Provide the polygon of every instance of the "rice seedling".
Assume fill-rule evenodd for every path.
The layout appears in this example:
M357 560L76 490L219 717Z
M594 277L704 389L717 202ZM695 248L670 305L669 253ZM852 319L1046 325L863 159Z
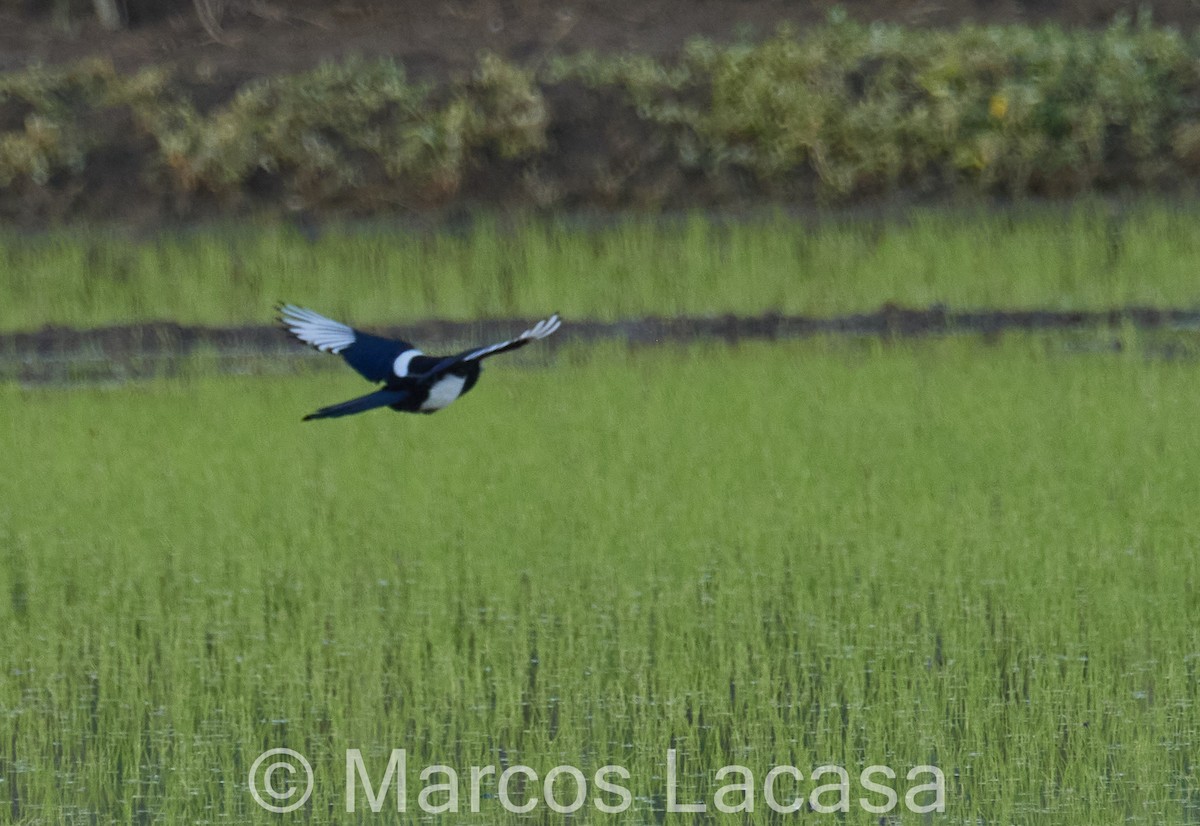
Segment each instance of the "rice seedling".
M569 318L619 319L648 314L795 313L827 314L874 310L885 302L916 306L1098 308L1129 304L1196 306L1200 299L1193 263L1200 251L1194 207L1145 202L1119 208L1092 202L1067 209L1037 208L959 214L928 210L876 220L803 219L781 215L720 225L700 215L657 223L631 221L591 227L563 222L482 223L468 233L418 232L396 228L334 227L312 239L288 228L214 229L138 240L99 232L0 237L1 330L17 330L44 324L99 325L163 319L202 324L264 323L278 299L296 300L363 323L386 323L433 317L460 319L517 315L532 317L556 309Z
M804 777L779 779L778 798L808 800L817 766L844 766L852 779L849 812L800 818L876 824L886 795L859 786L861 769L876 764L896 770L894 823L928 822L907 807L908 769L932 764L945 775L945 822L1194 823L1200 816L1197 584L1200 383L1194 362L1147 360L1135 345L1120 353L1068 354L1051 338L894 344L819 340L767 346L562 350L549 370L497 365L503 375L434 419L378 413L324 427L298 422L315 398L338 397L351 379L337 372L269 378L206 377L67 391L1 389L0 566L0 809L15 822L365 822L426 819L451 793L420 791L448 775L421 769L439 763L459 771L456 822L561 822L537 781L513 782L513 801L539 800L529 815L510 814L499 797L498 774L511 767L577 766L589 787L577 819L600 819L596 803L621 804L592 780L608 764L628 769L629 804L613 822L692 822L702 815L665 812L672 787L676 805L704 803L715 821L779 823L761 788L772 766L796 765ZM255 757L278 746L304 753L315 771L311 797L288 819L262 811L246 787ZM393 786L376 816L359 780L356 813L346 814L347 749L358 749L375 791L396 748L406 749L407 812L397 814ZM754 812L718 813L716 771L731 763L754 771ZM481 782L477 816L471 813L469 766L496 766ZM576 789L565 775L552 790L569 803Z

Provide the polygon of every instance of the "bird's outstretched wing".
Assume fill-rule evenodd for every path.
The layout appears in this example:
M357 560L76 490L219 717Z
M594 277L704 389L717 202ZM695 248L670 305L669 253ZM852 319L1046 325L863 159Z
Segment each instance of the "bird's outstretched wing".
M398 403L408 395L407 391L382 389L372 393L338 404L322 408L304 417L304 421L326 418L335 418L362 412L372 409Z
M556 312L550 317L539 322L533 327L510 340L478 348L463 354L458 359L462 361L473 361L504 352L519 348L533 341L544 339L558 330L561 325L561 320Z
M419 382L429 380L464 362L475 361L493 355L522 347L530 342L549 336L561 326L561 321L557 313L549 318L541 321L533 327L514 339L465 351L456 355L446 357L435 363L434 366L412 377Z
M376 382L407 375L412 359L423 354L407 342L370 335L323 316L311 310L288 304L280 304L278 308L280 321L293 336L321 351L341 355L349 365L368 380Z

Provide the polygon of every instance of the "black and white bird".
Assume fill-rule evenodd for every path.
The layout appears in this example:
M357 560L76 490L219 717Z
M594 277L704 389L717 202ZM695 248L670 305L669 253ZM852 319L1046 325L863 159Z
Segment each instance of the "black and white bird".
M349 365L370 382L383 382L383 387L369 394L338 404L322 408L306 416L304 420L340 417L384 406L400 412L432 413L442 409L472 389L478 380L484 358L516 349L553 334L562 325L557 313L510 340L491 345L472 348L447 357L428 356L408 342L370 335L307 309L288 304L278 306L280 323L297 339L321 351L341 355Z

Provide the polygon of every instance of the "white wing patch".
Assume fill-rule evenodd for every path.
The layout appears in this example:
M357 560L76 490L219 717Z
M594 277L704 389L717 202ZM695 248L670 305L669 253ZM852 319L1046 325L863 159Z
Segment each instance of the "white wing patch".
M289 331L300 340L322 351L337 354L355 342L355 335L353 329L346 325L323 316L313 311L293 305L286 304L280 307L281 320Z
M422 351L415 349L404 350L394 361L393 366L393 373L398 377L402 378L409 375L409 370L412 360L418 356L423 355Z
M544 339L559 329L561 325L561 320L556 312L550 318L540 321L533 327L513 339L486 347L481 348L466 356L463 360L468 361L477 360L495 352L523 344L530 341Z

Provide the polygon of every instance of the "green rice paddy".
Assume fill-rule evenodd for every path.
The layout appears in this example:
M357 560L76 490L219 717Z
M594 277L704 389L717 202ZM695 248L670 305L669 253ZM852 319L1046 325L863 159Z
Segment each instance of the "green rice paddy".
M1122 353L1067 353L1053 337L1006 337L998 345L963 339L898 345L829 340L734 347L562 349L543 370L497 361L470 396L434 418L379 412L333 423L301 424L302 413L362 390L350 371L286 377L204 377L103 389L0 390L0 699L0 819L21 823L565 822L542 801L525 817L507 813L491 776L471 813L470 766L578 767L590 786L578 822L731 822L1163 824L1200 823L1200 510L1200 369L1195 362L1146 358L1134 340ZM268 815L247 792L247 774L259 753L280 746L305 754L315 770L312 797L292 815ZM780 800L809 795L813 768L836 763L851 776L848 813L781 815L767 807L760 787L769 769L796 765L805 778L778 782ZM360 787L356 814L346 814L346 750L358 748L377 789L392 749L407 750L407 813L389 798L374 815ZM459 771L459 814L427 815L418 807L422 768L434 763ZM755 811L724 815L714 808L717 769L742 764L755 773ZM906 771L927 764L945 773L945 813L915 814L905 806ZM890 766L900 805L885 816L861 808L863 767ZM629 807L602 816L592 774L609 763L628 769ZM667 750L676 751L678 802L707 802L706 815L667 814ZM327 284L310 303L387 313ZM563 284L542 280L511 309L532 313ZM616 312L599 287L571 309ZM690 311L735 293L715 280ZM107 297L74 320L127 310ZM214 295L195 319L233 310ZM449 313L474 309L463 296L437 306ZM558 800L574 798L571 778L559 778ZM513 794L543 796L538 782ZM152 312L172 310L164 291Z
M0 330L19 330L42 324L96 325L160 319L203 324L264 323L277 300L299 301L359 323L393 323L432 317L460 319L516 315L535 317L557 309L568 319L620 319L648 314L779 313L827 314L874 310L887 301L909 306L1099 308L1129 304L1188 306L1200 305L1200 215L1194 205L1135 202L1123 205L1097 202L1068 207L1031 206L993 214L974 208L912 211L903 215L855 220L776 216L720 225L702 216L651 222L628 221L588 228L559 221L483 222L464 232L432 232L394 227L332 227L313 237L282 227L219 228L138 239L111 232L0 236Z
M722 822L1200 824L1200 426L1200 366L1189 330L1153 337L1118 329L1099 338L1011 335L899 343L846 338L735 346L530 348L531 359L496 359L473 394L433 418L375 412L343 421L301 424L302 414L365 391L350 370L216 377L200 361L180 379L49 389L0 386L0 823ZM265 323L275 299L293 300L360 323L560 312L571 319L771 311L821 314L877 308L881 304L1073 308L1200 305L1195 207L1143 204L964 215L928 211L881 220L622 223L585 229L560 223L492 223L461 234L341 229L310 239L288 230L201 231L140 241L99 233L8 237L0 243L0 330L166 319L207 324ZM291 814L269 814L254 801L248 778L260 753L293 748L312 763L312 794ZM847 774L846 812L775 812L763 789L776 766L775 802L828 805L841 799L830 764ZM396 749L405 749L405 797L380 786ZM543 781L558 766L574 767L550 788L559 804L583 800L574 815L552 810ZM726 765L744 765L752 792L721 793ZM269 787L297 803L303 777L280 770Z

